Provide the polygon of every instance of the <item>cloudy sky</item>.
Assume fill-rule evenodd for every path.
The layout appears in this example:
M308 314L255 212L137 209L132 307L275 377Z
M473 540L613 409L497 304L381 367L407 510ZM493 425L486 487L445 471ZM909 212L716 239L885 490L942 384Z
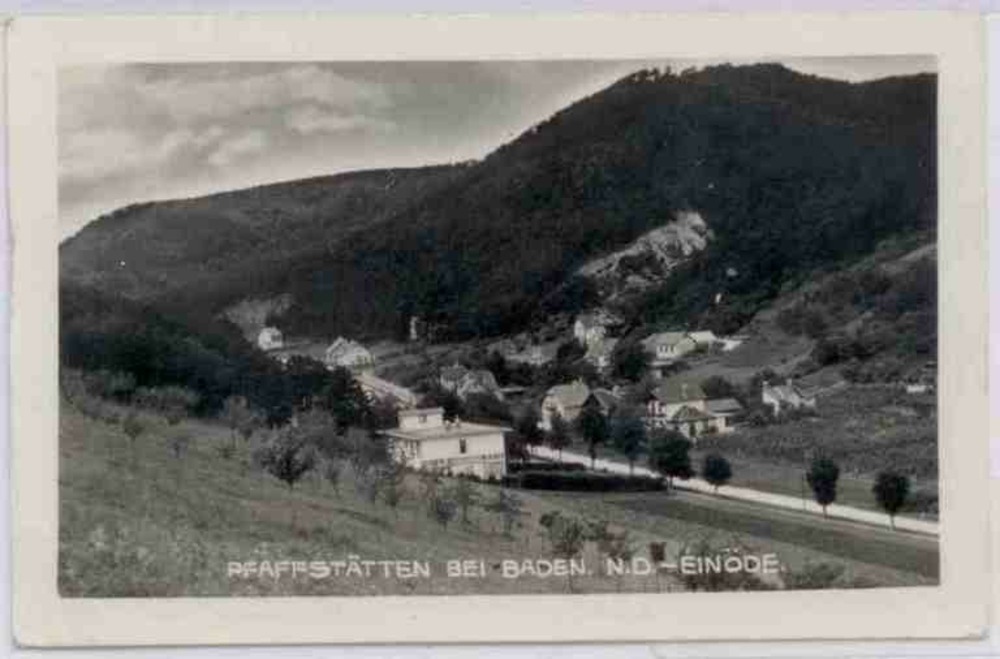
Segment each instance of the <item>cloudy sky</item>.
M61 69L59 76L59 176L60 222L63 235L70 235L98 215L130 203L203 194L270 182L358 169L454 162L478 158L564 107L643 66L670 66L675 69L711 62L671 62L604 61L596 62L305 63L275 64L173 64L93 66ZM934 69L927 58L842 58L784 61L786 65L804 72L854 81Z

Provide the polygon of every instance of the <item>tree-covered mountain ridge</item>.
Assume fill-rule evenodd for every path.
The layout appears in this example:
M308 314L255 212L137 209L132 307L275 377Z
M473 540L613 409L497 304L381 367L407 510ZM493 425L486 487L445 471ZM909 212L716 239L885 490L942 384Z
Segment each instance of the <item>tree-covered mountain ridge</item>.
M131 206L96 220L61 246L61 271L64 279L175 311L222 310L249 298L285 295L292 301L275 319L289 334L382 337L400 334L415 314L435 324L446 338L503 335L539 323L552 314L598 304L602 291L580 269L623 250L688 211L702 218L711 236L623 308L641 323L697 322L722 328L739 327L788 282L825 266L860 258L889 236L936 230L936 78L931 73L852 84L800 74L778 65L717 66L684 73L642 70L570 106L477 162L415 169L361 172L253 188L196 199Z

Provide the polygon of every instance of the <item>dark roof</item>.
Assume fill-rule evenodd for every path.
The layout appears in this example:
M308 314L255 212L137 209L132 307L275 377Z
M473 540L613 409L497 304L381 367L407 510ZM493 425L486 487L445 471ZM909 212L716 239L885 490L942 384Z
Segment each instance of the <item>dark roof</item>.
M583 405L590 393L589 387L579 380L572 383L553 386L547 391L546 396L556 398L566 407L579 407Z
M657 398L660 402L668 404L690 402L688 401L704 400L706 397L699 384L692 382L688 382L681 380L669 380L662 384L653 391L653 396Z
M726 414L739 413L745 410L739 401L733 398L725 398L723 399L715 399L706 401L706 408L708 412L716 414Z
M602 407L606 409L610 409L618 406L621 402L618 396L606 389L593 389L587 400L594 399Z
M684 422L706 420L712 420L713 416L695 408L687 405L685 405L678 410L671 418L672 421L679 422Z

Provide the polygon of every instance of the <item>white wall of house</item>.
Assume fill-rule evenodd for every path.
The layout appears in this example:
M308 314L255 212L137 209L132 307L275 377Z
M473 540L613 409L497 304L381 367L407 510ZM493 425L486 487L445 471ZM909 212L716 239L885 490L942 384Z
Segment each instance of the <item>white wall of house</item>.
M681 408L686 406L706 412L706 405L705 400L693 400L682 402L663 403L655 398L648 403L648 409L651 416L660 416L669 418L678 412Z
M503 433L499 431L495 433L464 435L459 427L453 427L446 436L420 441L415 455L410 462L413 467L419 469L434 469L449 472L456 475L466 473L485 478L493 477L498 478L506 473L505 447Z

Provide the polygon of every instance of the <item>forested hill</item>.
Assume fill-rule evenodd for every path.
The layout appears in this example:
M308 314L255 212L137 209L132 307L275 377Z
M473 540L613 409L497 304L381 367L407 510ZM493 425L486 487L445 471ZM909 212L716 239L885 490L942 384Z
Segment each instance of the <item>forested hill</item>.
M801 75L775 64L744 67L723 66L679 74L642 70L567 108L476 163L449 167L357 174L259 188L194 200L132 207L98 221L62 246L63 276L181 309L194 306L218 308L249 296L289 292L295 301L280 321L289 332L327 336L342 332L368 337L396 333L412 313L437 321L449 336L492 335L515 330L553 310L587 305L589 288L570 275L586 261L612 251L670 220L678 209L700 212L714 236L707 247L647 296L640 308L643 320L684 319L699 313L706 322L737 324L792 278L863 255L887 235L935 231L935 76L921 75L854 84ZM710 292L725 290L722 305L712 306Z

